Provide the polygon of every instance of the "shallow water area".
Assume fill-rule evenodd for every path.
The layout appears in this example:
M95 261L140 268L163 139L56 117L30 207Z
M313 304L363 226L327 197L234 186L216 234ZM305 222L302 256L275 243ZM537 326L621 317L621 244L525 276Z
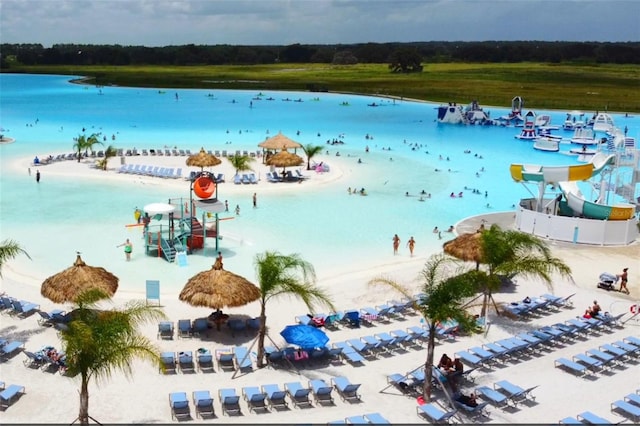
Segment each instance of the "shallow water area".
M441 240L432 231L436 226L443 231L465 217L483 213L513 210L519 199L531 195L508 175L510 163L554 165L577 164L576 156L533 150L531 143L513 139L519 128L437 125L435 104L341 94L292 92L244 91L120 88L71 84L68 76L0 74L2 132L16 142L0 146L1 167L0 238L17 240L33 259L17 258L10 267L36 282L71 265L78 250L89 265L103 266L122 278L119 293L143 294L145 279L161 279L161 291L177 294L189 277L214 263L213 239L207 241L208 248L189 256L186 268L144 255L140 228L126 228L133 220L133 208L178 197L189 198L189 183L169 186L134 179L123 180L47 175L47 166L41 166L42 180L38 185L33 176L35 168L29 164L33 157L73 152L73 137L100 132L106 142L117 148L158 149L165 147L198 150L201 146L209 150L258 150L257 144L280 131L300 143L322 145L325 151L313 160L328 164L335 179L321 185L269 184L259 172L260 182L252 191L234 187L230 174L219 189L219 197L241 207L241 215L221 223L220 249L225 257L225 268L254 280L253 256L266 250L300 254L315 266L320 280L392 263L420 264L454 234L443 232ZM613 113L617 127L628 127L630 136L639 137L639 119ZM134 243L133 261L125 262L122 249L115 247L129 237ZM129 164L153 164L153 157L125 157ZM415 258L410 257L405 245L411 235L417 240ZM397 233L401 239L400 255L392 255L392 236ZM348 195L347 188L365 188L368 196ZM553 124L562 124L565 112L552 111ZM507 108L489 108L493 118L509 113ZM258 209L251 208L251 192L258 192ZM268 185L289 185L285 190L262 190ZM119 167L118 157L109 162L110 169ZM420 202L421 190L432 195ZM301 170L313 179L315 171ZM326 144L333 139L344 144Z

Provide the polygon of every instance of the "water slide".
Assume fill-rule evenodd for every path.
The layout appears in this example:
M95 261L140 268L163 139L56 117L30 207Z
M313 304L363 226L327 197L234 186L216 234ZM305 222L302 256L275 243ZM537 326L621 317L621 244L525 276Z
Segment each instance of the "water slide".
M549 166L514 164L510 166L511 177L516 181L535 182L542 184L557 184L565 197L570 208L576 213L592 219L607 220L626 220L632 218L635 213L635 205L621 203L611 206L589 201L585 199L576 182L589 179L599 174L608 165L615 163L615 156L599 152L594 155L589 163L569 166Z

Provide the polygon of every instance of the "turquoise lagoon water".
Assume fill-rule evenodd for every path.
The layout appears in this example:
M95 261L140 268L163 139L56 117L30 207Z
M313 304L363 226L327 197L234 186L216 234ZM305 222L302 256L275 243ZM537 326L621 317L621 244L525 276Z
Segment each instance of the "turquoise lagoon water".
M387 264L410 260L404 245L411 235L417 240L416 255L422 259L436 251L442 242L431 231L436 226L443 229L470 215L511 210L520 197L530 196L524 187L510 180L509 165L514 162L553 165L578 163L576 156L536 151L530 143L514 139L518 128L439 125L435 122L437 104L391 100L343 94L262 91L262 100L254 100L261 90L244 91L150 89L88 86L69 83L69 76L0 74L0 124L4 135L16 139L16 143L1 145L0 238L14 238L26 248L33 260L17 259L16 269L38 280L69 266L78 250L89 264L104 266L121 277L121 291L142 291L144 278L163 278L162 291L177 292L190 276L212 264L213 248L189 256L189 266L184 268L142 255L139 232L122 226L131 222L133 207L177 197L188 197L188 182L183 191L110 181L86 182L76 178L48 177L46 166L41 168L43 178L39 186L27 172L7 171L14 160L72 152L73 139L85 129L86 133L101 132L118 148L161 148L165 146L196 150L256 150L258 143L280 131L303 144L321 144L329 151L316 159L330 165L339 151L351 177L337 185L317 186L279 194L261 193L258 184L259 209L252 209L250 195L226 196L222 184L219 197L243 208L239 218L221 223L222 245L226 268L253 279L253 255L268 250L300 254L314 264L320 278L357 271L360 264ZM637 138L640 128L639 119L614 113L615 124ZM134 238L134 260L128 264L117 245L129 237ZM401 255L392 257L392 234L401 236ZM348 196L347 187L366 188L369 197ZM549 110L555 125L563 122L566 112ZM509 113L507 108L489 108L492 118ZM431 199L421 202L414 195L423 190L431 193ZM340 138L344 145L326 145L326 141ZM463 198L449 198L450 193L464 192ZM373 101L381 106L368 107Z

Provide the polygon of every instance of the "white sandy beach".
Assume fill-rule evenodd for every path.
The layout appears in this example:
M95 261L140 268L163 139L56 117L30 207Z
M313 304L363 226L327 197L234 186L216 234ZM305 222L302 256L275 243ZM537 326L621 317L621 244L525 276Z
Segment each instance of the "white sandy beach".
M416 400L403 395L391 387L380 393L387 385L386 376L393 373L405 373L422 365L426 357L426 347L419 347L385 353L358 366L347 363L302 367L297 370L267 368L237 375L216 368L214 373L162 375L151 365L140 363L130 380L119 372L102 384L91 382L89 414L101 423L172 423L168 399L169 392L185 391L191 399L192 391L209 390L215 397L216 420L203 420L196 416L191 402L192 422L254 423L325 423L367 413L379 412L393 424L427 422L416 417ZM526 331L578 317L595 299L610 314L626 313L623 326L604 330L527 357L516 357L490 369L472 372L476 384L462 386L467 391L505 379L524 388L539 386L533 392L535 403L519 403L516 409L489 408L489 416L480 420L489 423L553 423L588 410L615 423L631 420L609 410L611 403L640 388L640 358L626 359L609 370L583 379L553 366L555 359L574 355L629 336L640 336L639 317L631 319L630 306L640 303L640 247L637 242L627 247L589 247L549 242L553 252L572 268L574 282L555 280L553 293L560 296L573 295L573 306L521 321L490 315L487 333L440 342L436 348L436 358ZM79 380L23 366L26 355L19 353L0 364L0 381L25 386L26 393L0 414L3 423L33 423L72 422L77 415ZM312 408L271 411L265 414L249 412L245 401L241 401L242 416L223 417L217 393L220 388L235 388L240 396L244 386L258 386L321 378L327 381L336 376L346 376L354 383L360 383L361 402L355 403L343 402L334 391L334 404L326 406L314 403ZM339 309L358 308L382 304L400 296L387 289L366 287L369 280L382 275L395 279L419 291L415 279L428 256L438 252L441 240L423 244L415 257L391 257L386 264L344 261L340 274L318 270L318 284L329 290ZM257 185L234 185L232 179L235 172L226 160L212 170L226 176L225 195L295 191L304 186L306 192L319 185L334 185L344 191L357 178L346 164L354 159L330 157L331 171L323 174L302 170L310 178L300 184L269 183L263 177L269 169L258 160L252 166L261 179ZM3 270L2 289L8 295L40 304L41 310L48 311L61 307L40 296L40 286L49 274L33 262L17 259L8 263ZM46 179L72 176L80 179L119 180L135 184L185 188L185 181L118 174L119 158L113 158L108 172L90 168L87 162L63 161L40 167ZM238 345L252 346L255 334L232 336L227 329L220 332L212 330L205 336L182 339L156 340L157 324L145 326L145 334L154 339L160 351L194 351L203 347L211 350ZM24 341L26 350L36 351L45 345L61 346L55 329L38 325L38 314L22 319L2 313L1 335L6 339ZM276 344L284 345L278 332L307 310L301 302L284 298L270 303L267 309L269 334ZM420 316L409 315L368 326L327 331L331 343L420 324ZM163 294L161 302L169 319L175 321L207 316L211 310L191 307L179 301L176 294ZM516 285L495 296L498 302L512 302L550 292L542 283L517 279ZM623 267L629 267L629 295L596 289L597 277L603 271L620 273ZM197 169L184 166L185 157L140 157L126 157L127 163L182 168L183 177ZM224 311L232 315L255 317L260 313L258 303ZM145 297L142 292L126 290L117 292L114 298L116 304ZM481 218L473 218L457 224L457 232L476 229ZM510 213L485 216L488 223L510 224ZM13 164L13 172L25 173L32 159L21 159ZM456 423L470 423L468 417L456 415ZM145 271L137 271L138 276L126 278L145 279ZM441 393L434 392L436 400L445 403Z

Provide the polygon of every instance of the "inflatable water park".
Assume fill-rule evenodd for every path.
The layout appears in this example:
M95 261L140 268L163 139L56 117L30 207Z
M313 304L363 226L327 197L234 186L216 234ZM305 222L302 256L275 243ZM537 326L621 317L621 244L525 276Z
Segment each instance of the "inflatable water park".
M521 199L516 210L516 229L545 238L579 244L610 245L626 245L635 241L639 233L637 213L639 209L640 199L634 199L635 189L640 179L640 150L619 144L611 150L600 150L584 164L561 166L550 166L527 164L511 164L510 173L513 180L523 185L532 197Z

